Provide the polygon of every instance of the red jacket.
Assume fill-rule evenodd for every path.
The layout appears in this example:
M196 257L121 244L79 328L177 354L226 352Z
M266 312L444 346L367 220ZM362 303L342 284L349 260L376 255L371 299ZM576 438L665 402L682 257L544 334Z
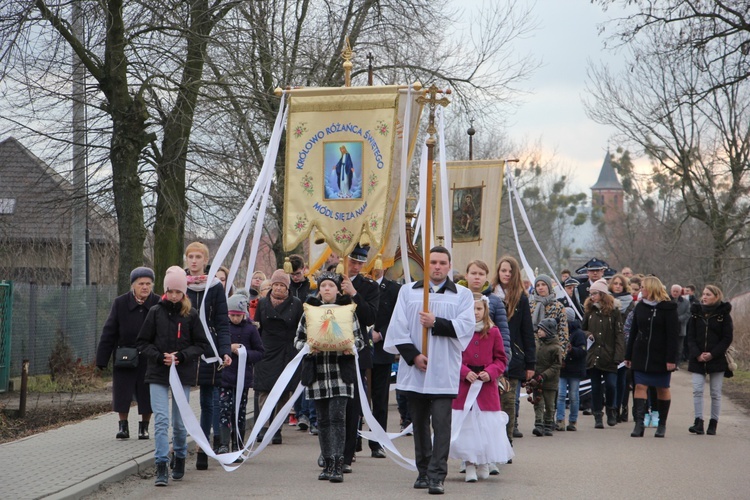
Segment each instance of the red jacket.
M462 364L460 374L459 392L452 404L453 409L462 410L470 387L469 383L466 379L467 374L472 371L471 367L482 367L490 376L490 381L484 383L477 399L478 408L483 411L501 411L500 400L496 379L504 373L507 363L502 337L498 328L493 326L485 338L480 338L480 334L476 332L468 346L462 354Z

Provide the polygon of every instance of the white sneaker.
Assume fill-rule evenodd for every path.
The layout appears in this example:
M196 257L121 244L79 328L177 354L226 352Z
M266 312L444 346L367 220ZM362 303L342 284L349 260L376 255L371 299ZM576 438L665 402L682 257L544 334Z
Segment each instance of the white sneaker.
M498 467L497 463L493 463L495 462L489 464L489 474L492 475L499 475L500 473L499 467Z
M465 481L468 482L477 482L477 470L474 464L467 464L465 474L466 472Z
M482 480L489 478L490 472L489 468L489 464L481 464L476 466L477 475L479 479L484 479Z
M466 462L462 460L459 469L459 473L465 473L466 469Z

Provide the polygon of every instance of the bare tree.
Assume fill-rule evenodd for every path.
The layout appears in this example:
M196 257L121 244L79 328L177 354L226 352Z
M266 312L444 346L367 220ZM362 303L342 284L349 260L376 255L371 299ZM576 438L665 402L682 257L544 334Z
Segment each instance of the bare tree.
M664 43L674 35L667 30L651 30L650 39L631 44L631 69L616 76L604 67L590 69L588 89L591 97L586 104L589 115L598 122L615 126L625 140L635 144L646 153L653 163L652 177L657 187L673 184L685 209L681 224L691 218L702 223L711 258L709 280L720 282L725 278L725 263L731 247L744 244L748 237L745 227L750 216L747 191L750 186L750 95L746 84L720 85L731 78L739 62L720 51L716 58L707 54L707 58L723 62L707 74L692 64L692 59L652 53L651 47ZM709 92L701 92L700 88L714 88Z

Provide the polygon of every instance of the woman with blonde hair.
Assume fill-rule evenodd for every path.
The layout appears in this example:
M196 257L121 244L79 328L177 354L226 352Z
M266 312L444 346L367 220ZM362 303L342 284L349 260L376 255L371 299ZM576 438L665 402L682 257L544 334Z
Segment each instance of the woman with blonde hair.
M617 424L615 403L618 366L624 357L625 346L622 317L613 297L609 294L608 285L604 279L599 279L591 285L589 295L584 304L583 330L587 332L590 345L587 354L586 366L590 373L592 392L592 408L595 419L595 428L604 429L602 412L606 398L607 425L612 426ZM604 384L604 394L602 394L602 380Z
M711 416L706 434L715 436L721 405L721 392L724 378L728 365L725 354L733 339L733 323L731 315L732 305L728 302L723 302L723 292L715 285L706 285L703 291L701 304L692 304L691 309L691 317L687 324L688 360L688 369L692 374L693 393L695 416L695 423L688 431L700 435L704 433L703 408L704 386L708 375L711 401Z
M671 373L676 367L680 327L677 312L677 304L671 300L660 280L655 275L643 278L641 291L642 297L634 309L634 316L625 356L626 366L632 369L635 386L633 400L635 425L631 437L642 437L644 432L644 420L648 387L655 387L657 394L656 409L659 413L659 421L655 436L661 438L665 437L665 429L671 401L670 385Z
M522 438L523 434L517 429L518 401L520 394L520 382L524 382L533 377L536 363L536 348L530 310L529 300L526 294L522 283L520 267L517 260L511 256L506 255L501 258L498 264L492 284L493 293L504 302L507 314L510 334L511 350L510 361L507 371L510 382L510 389L502 395L501 405L509 415L509 419L507 427L508 436L511 443L513 437Z

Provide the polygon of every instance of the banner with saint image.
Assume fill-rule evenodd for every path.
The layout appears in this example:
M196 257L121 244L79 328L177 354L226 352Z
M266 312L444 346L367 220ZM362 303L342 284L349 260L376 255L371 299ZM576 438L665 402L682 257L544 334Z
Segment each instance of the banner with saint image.
M444 208L440 195L436 200L435 234L436 238L444 236L442 224L444 210L448 210L451 223L452 257L454 268L462 272L470 261L477 259L484 260L492 269L496 262L499 233L500 214L504 167L502 160L447 161L448 187L448 206ZM441 192L441 179L438 179L437 193Z
M287 129L284 217L284 249L289 252L307 238L315 228L323 236L332 251L340 255L347 255L366 233L372 247L380 248L389 222L388 217L395 201L390 199L394 169L393 157L397 142L398 112L401 86L383 86L379 87L363 87L303 89L291 91Z

